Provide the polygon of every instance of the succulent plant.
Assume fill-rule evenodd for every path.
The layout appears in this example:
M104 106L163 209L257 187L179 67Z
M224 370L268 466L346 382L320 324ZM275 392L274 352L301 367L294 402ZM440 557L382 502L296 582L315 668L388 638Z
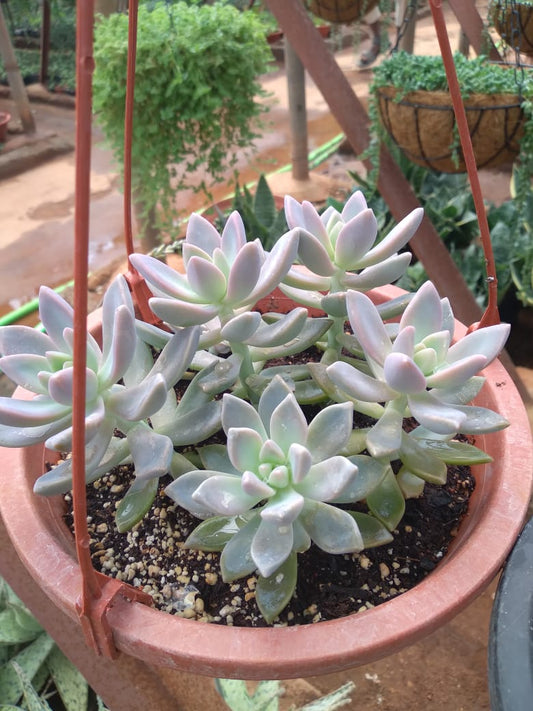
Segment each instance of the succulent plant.
M422 210L413 211L382 239L378 239L376 218L358 191L340 212L330 207L320 216L311 204L286 197L285 210L289 229L268 252L257 239L248 242L241 216L234 211L220 234L206 219L193 214L183 246L184 273L178 273L151 256L132 255L131 262L152 289L151 309L164 323L166 330L137 320L126 281L119 276L104 295L102 348L90 334L87 339L86 416L87 482L120 463L132 463L136 478L116 511L119 531L133 527L151 506L161 475L172 475L165 493L200 520L186 542L187 547L220 552L222 576L227 582L257 572L256 601L266 621L273 622L292 596L297 583L297 556L313 544L331 554L346 554L388 542L403 515L406 498L420 495L426 482L445 483L448 463L488 462L486 453L456 435L496 431L508 423L496 413L469 403L484 384L478 373L499 354L510 329L504 324L474 331L455 343L452 309L431 284L377 307L365 292L401 277L411 257L402 251L422 220ZM0 445L19 447L41 442L65 453L71 448L73 309L49 289L40 290L40 313L46 334L20 325L0 328L0 369L36 396L30 401L0 399ZM46 495L70 488L71 465L68 458L38 479L35 491ZM259 313L255 304L278 287L297 303L289 313ZM318 308L324 315L310 318L309 307ZM358 414L373 419L361 428Z

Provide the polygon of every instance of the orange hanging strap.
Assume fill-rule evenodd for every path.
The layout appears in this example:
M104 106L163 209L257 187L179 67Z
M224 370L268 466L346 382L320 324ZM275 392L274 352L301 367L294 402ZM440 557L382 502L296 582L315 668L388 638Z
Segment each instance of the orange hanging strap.
M75 206L74 301L74 333L73 356L74 381L72 411L73 441L72 455L73 485L73 512L76 550L81 573L81 591L77 606L80 621L87 644L99 654L114 658L118 653L114 644L111 630L105 615L117 595L151 604L151 597L119 581L111 579L93 569L90 551L90 538L87 525L87 513L85 483L85 443L86 341L87 317L89 222L92 97L94 0L84 0L77 3L76 106Z
M500 323L500 318L497 303L497 281L495 264L487 218L465 110L458 81L442 8L442 0L430 0L430 6L442 56L458 129L463 154L470 183L480 231L481 241L485 256L488 290L488 301L486 309L479 322L471 325L469 330Z

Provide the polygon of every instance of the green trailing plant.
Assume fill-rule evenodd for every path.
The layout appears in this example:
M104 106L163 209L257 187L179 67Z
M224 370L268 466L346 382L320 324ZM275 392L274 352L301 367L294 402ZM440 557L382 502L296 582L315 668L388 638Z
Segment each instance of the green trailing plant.
M50 711L52 707L57 709L57 698L61 701L66 711L79 711L83 709L90 711L105 711L102 701L94 697L82 675L58 648L51 637L47 634L25 606L4 581L0 578L0 706L3 711Z
M209 193L209 181L220 181L229 167L235 164L237 151L249 148L258 134L258 120L265 107L258 100L264 93L258 81L258 76L267 71L271 56L260 21L252 13L242 12L223 2L198 6L179 2L171 5L161 2L139 7L133 131L133 186L140 212L155 226L172 235L179 212L179 191L187 187ZM123 162L124 116L128 18L124 15L116 14L98 21L95 30L94 110L119 165ZM202 169L208 178L198 182L197 169Z
M231 711L279 711L279 699L283 692L283 687L279 681L260 681L251 694L248 689L245 681L228 679L215 679L216 687L222 698ZM297 709L293 705L289 711L333 711L350 703L350 693L356 688L352 682L348 682L338 689Z

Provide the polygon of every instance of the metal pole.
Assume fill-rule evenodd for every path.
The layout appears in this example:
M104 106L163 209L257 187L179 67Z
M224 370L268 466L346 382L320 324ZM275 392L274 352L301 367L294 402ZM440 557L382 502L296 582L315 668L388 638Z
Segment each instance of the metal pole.
M0 50L14 101L25 133L30 134L35 133L35 124L28 98L11 42L1 5L0 6Z
M284 44L285 52L285 64L287 80L289 111L290 116L292 175L295 180L307 180L309 176L307 123L305 85L305 67L285 36Z

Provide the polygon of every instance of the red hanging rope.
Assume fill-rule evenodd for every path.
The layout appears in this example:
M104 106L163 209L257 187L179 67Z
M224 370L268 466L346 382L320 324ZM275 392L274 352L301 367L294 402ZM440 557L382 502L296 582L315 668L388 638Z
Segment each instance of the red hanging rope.
M479 226L482 246L485 255L488 289L488 301L486 309L479 322L471 325L469 330L500 323L497 301L497 281L495 264L487 218L473 149L467 119L448 36L442 6L442 0L430 0L430 6L442 56L460 138L464 158L470 183Z

